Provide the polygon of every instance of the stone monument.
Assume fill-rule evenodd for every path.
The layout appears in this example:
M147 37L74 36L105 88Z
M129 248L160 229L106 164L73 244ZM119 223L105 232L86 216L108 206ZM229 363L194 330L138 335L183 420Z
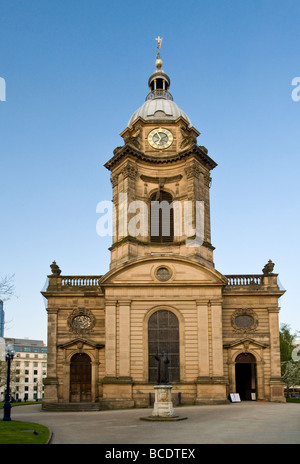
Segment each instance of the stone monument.
M173 387L169 383L169 375L168 366L170 362L164 350L162 350L161 355L156 354L155 358L158 363L157 380L157 384L154 388L155 392L155 397L154 408L151 416L140 419L145 420L151 420L166 421L179 420L188 419L185 417L181 417L175 414L172 401L171 392Z
M158 368L157 385L154 387L155 391L155 398L154 409L152 415L156 417L173 417L175 414L174 410L171 396L171 392L173 387L169 385L169 379L168 366L170 362L164 350L162 350L161 355L156 354L155 358L158 363Z

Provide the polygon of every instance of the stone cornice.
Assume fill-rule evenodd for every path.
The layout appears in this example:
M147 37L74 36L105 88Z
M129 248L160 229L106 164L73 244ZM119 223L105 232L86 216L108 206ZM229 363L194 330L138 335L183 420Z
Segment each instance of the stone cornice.
M196 156L204 165L207 169L211 170L215 168L217 165L205 152L202 148L195 144L186 149L179 152L173 155L165 156L152 156L144 153L129 143L128 143L123 146L116 149L112 158L104 165L108 170L112 170L113 167L117 164L126 156L130 155L139 160L154 164L171 164L179 161L192 155Z

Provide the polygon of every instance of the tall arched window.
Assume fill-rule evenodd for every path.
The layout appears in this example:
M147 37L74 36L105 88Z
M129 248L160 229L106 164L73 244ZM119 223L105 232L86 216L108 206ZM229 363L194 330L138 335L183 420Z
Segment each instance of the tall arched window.
M150 241L152 242L161 243L172 242L174 238L174 220L173 199L171 194L167 192L161 190L153 194L150 199Z
M158 310L150 316L148 324L148 342L149 364L149 381L153 382L157 382L157 362L155 359L155 354L160 354L163 349L166 353L170 361L169 368L169 378L170 382L175 382L180 380L179 357L179 322L175 314L167 310Z

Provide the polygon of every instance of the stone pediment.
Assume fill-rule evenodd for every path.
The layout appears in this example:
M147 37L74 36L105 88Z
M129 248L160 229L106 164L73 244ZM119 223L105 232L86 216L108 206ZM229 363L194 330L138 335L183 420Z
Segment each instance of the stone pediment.
M86 339L81 337L77 337L76 339L73 339L66 342L58 345L58 348L63 348L61 349L69 348L73 346L75 346L78 348L79 346L83 347L83 345L88 346L94 348L100 349L104 347L105 345L105 343L98 343L91 340Z
M111 285L124 285L128 286L135 285L159 285L159 284L180 286L181 285L213 285L222 286L227 284L226 278L215 269L191 259L177 256L178 257L164 256L157 257L144 257L132 260L116 267L110 271L100 279L99 284L104 287Z
M242 346L245 348L249 348L250 346L260 348L267 348L269 345L258 341L253 339L249 337L244 337L246 338L239 339L229 343L223 344L224 348L236 348L240 346Z

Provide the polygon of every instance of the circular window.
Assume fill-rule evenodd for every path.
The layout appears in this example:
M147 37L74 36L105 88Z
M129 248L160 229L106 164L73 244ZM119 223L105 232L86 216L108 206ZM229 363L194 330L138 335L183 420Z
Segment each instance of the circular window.
M74 333L81 334L81 335L86 332L88 332L94 328L95 324L96 321L94 316L91 312L91 311L85 308L77 308L73 310L73 312L69 315L68 319L68 323L70 330L74 332Z
M161 268L157 269L156 274L157 278L162 281L166 281L170 279L171 275L171 274L168 268L164 267L159 267Z
M233 327L235 331L240 332L245 332L243 333L255 331L258 325L258 318L256 314L253 310L249 309L239 309L241 310L237 310L232 314L231 318L231 322Z
M90 317L85 315L79 315L74 317L72 323L74 328L79 329L85 329L90 327L92 323L92 321Z
M251 328L254 324L254 320L252 316L248 315L240 315L235 318L235 325L240 328Z

